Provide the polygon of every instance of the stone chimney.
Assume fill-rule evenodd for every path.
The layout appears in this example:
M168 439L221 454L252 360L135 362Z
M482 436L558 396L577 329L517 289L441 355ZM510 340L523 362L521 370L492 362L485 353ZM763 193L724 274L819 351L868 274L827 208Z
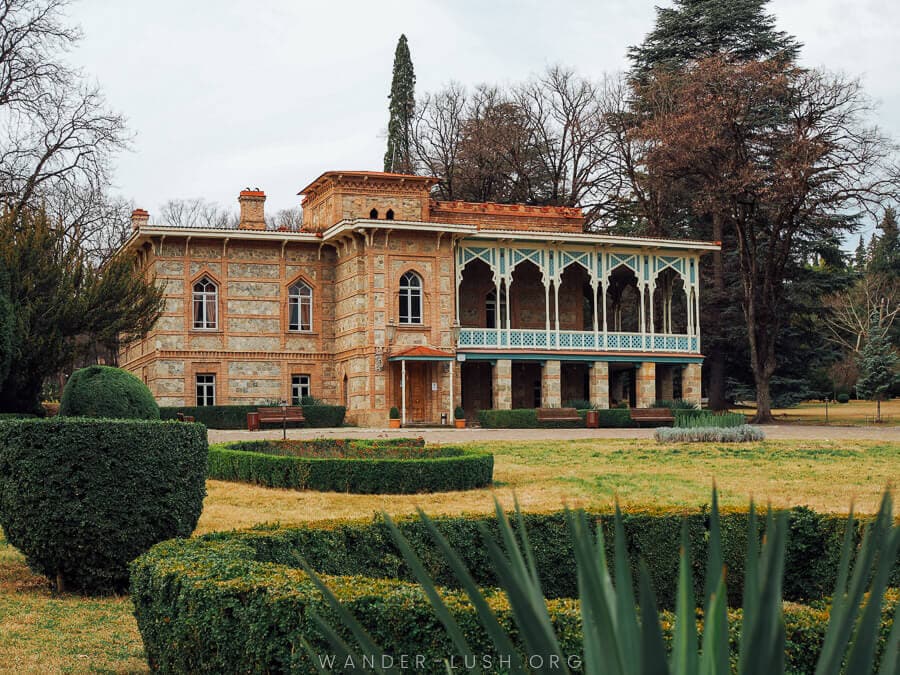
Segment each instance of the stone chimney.
M149 213L143 209L134 209L131 215L132 230L137 231L142 227L147 226L149 221Z
M264 216L265 193L257 188L253 189L247 188L239 193L240 215L239 229L258 230L264 230L266 226Z

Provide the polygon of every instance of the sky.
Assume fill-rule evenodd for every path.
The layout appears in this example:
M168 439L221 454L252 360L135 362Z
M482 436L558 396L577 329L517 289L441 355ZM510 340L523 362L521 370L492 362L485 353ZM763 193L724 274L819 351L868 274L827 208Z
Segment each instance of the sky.
M168 199L202 197L236 211L238 191L255 186L267 192L266 213L299 205L298 191L326 170L382 170L393 54L400 32L407 35L417 78L417 93L432 91L453 80L470 87L482 82L511 84L539 74L549 65L562 64L596 80L627 68L626 48L640 42L653 25L657 0L530 1L490 0L309 2L281 0L78 0L67 13L83 32L83 41L67 57L103 88L111 107L124 115L133 134L131 148L116 159L115 190L155 216ZM900 3L895 0L772 0L769 6L780 27L803 42L801 63L862 78L865 90L878 106L873 121L900 141Z

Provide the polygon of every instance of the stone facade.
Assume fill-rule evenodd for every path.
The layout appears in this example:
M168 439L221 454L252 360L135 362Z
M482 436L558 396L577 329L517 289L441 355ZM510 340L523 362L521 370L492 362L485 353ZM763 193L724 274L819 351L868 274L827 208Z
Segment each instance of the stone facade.
M556 407L578 398L605 407L630 395L632 405L650 405L658 389L672 391L672 372L684 366L681 382L684 399L700 400L699 324L695 310L697 258L709 244L654 241L646 244L651 255L640 254L645 244L582 234L582 219L578 209L432 201L428 195L434 179L369 172L327 172L303 190L303 227L298 231L265 230L264 192L250 189L240 193L241 219L237 229L195 229L150 225L148 213L139 209L132 214L133 234L125 246L165 291L165 310L149 335L120 353L120 364L144 379L161 405L184 406L199 403L198 385L214 380L216 405L255 404L292 398L296 385L325 402L347 406L347 420L360 425L384 425L391 406L403 407L408 422L435 422L461 404L471 418L480 407ZM606 317L622 310L607 306L607 297L616 298L615 275L596 273L594 264L609 270L616 264L627 265L650 294L657 271L671 268L684 276L687 316L666 325L682 326L683 336L668 335L658 344L649 318L640 339L669 363L657 371L651 355L634 348L636 337L616 337ZM292 326L291 289L297 283L308 289L312 299L308 325ZM415 320L403 315L401 280L410 274L420 281ZM467 346L462 332L491 328L495 347ZM628 346L630 353L599 345L600 338ZM201 303L198 288L214 288L207 305ZM520 334L533 342L530 348L514 346ZM567 235L578 249L551 242ZM684 357L666 352L670 344L687 353ZM565 349L561 340L572 336L574 351ZM668 290L666 312L675 305ZM543 352L535 340L547 342Z

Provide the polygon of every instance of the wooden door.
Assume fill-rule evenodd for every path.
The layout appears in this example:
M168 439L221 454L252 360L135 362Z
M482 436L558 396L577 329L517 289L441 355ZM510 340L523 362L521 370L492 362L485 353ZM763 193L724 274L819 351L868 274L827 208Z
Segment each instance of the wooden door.
M408 361L406 365L406 394L407 420L411 422L423 422L428 421L427 416L429 396L427 362Z

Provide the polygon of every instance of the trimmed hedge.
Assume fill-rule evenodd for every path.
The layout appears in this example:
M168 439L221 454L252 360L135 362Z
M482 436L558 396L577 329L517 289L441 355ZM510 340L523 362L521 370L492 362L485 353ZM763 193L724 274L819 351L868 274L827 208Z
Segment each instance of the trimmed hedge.
M346 457L298 456L295 451L285 452L281 444L258 441L216 444L209 448L209 478L230 481L246 482L270 487L365 494L406 494L466 490L484 487L492 483L493 455L475 452L452 446L436 446L426 452L420 445L415 446L402 442L382 443L378 441L363 442L322 439L317 442L323 446L342 444L348 449ZM414 453L397 453L398 448L411 448ZM396 455L412 454L417 456L389 456L391 447Z
M506 410L490 409L478 411L479 424L484 428L580 428L585 426L584 420L587 410L577 410L581 418L581 422L556 422L550 421L538 422L536 409L518 409ZM631 418L629 409L600 409L595 411L599 414L599 427L604 428L620 428L637 426Z
M674 420L674 427L688 428L703 427L718 427L722 428L731 427L738 427L746 424L747 420L746 416L740 413L715 413L709 410L673 410Z
M151 668L167 672L311 672L311 666L298 639L305 636L317 651L331 653L309 615L312 609L338 627L340 623L299 568L298 555L305 557L376 640L395 654L426 654L426 671L443 672L441 664L432 661L456 652L409 571L384 524L377 520L315 523L303 528L275 528L212 534L187 541L164 542L140 558L132 566L132 600ZM786 564L785 596L813 602L811 606L785 605L788 670L810 673L828 620L821 603L833 585L845 520L801 509L793 509ZM525 519L550 612L565 654L581 655L581 636L574 559L563 514L526 514ZM638 513L624 515L625 536L632 558L646 561L662 608L674 606L682 513ZM447 588L444 598L476 652L494 653L472 609L422 523L407 517L397 521L436 583ZM496 587L488 557L480 544L479 526L496 536L496 522L490 517L442 517L434 521L464 561L479 587ZM740 606L747 513L722 514L723 543L732 607ZM703 560L708 513L686 515L693 560ZM488 591L489 602L505 626L514 625L508 605L502 593ZM881 645L885 640L897 594L893 591L883 615ZM702 598L704 565L694 565L696 597ZM739 631L740 609L728 612L733 636ZM608 534L612 526L611 515L596 516ZM671 639L672 621L663 619L663 629ZM900 582L896 567L892 583Z
M95 365L77 370L69 377L62 395L59 411L59 416L102 418L159 420L160 416L159 408L149 388L138 378L125 370L107 366Z
M205 491L207 449L206 430L202 425L149 421L111 420L57 417L46 420L20 420L0 422L0 523L10 544L22 551L30 568L57 581L57 587L88 592L120 591L128 585L128 563L160 540L191 535L201 513Z
M247 429L247 413L256 412L261 405L229 405L227 406L172 406L160 408L160 415L162 419L176 419L178 413L194 417L196 422L200 422L212 429ZM346 410L344 406L320 405L302 405L303 412L306 422L302 424L291 422L286 423L288 428L306 427L315 428L338 427L343 425Z

